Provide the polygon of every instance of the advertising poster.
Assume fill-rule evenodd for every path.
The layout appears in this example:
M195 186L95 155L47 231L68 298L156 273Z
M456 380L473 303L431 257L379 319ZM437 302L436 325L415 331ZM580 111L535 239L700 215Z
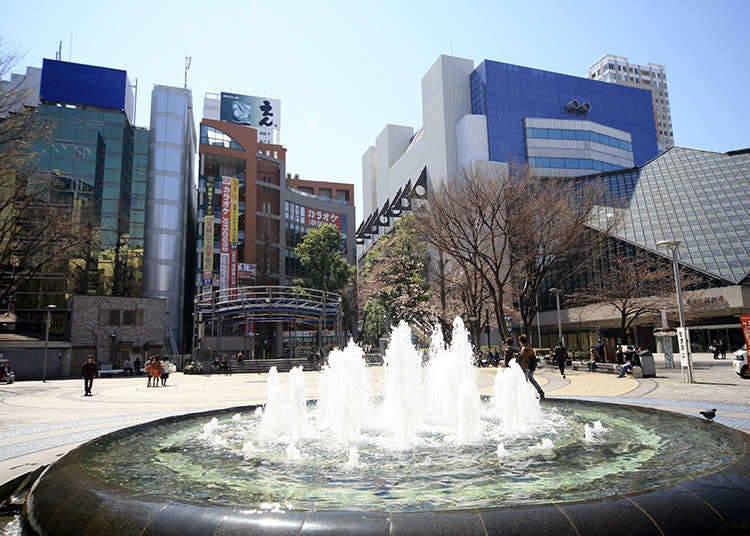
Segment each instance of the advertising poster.
M273 134L280 129L280 100L269 98L222 92L220 103L220 120L249 126L257 129L259 142L273 143Z
M307 227L318 227L324 224L332 224L340 231L342 228L341 215L333 212L318 209L306 208L306 221L305 223Z
M740 317L741 328L744 336L746 350L750 352L750 315L744 315Z

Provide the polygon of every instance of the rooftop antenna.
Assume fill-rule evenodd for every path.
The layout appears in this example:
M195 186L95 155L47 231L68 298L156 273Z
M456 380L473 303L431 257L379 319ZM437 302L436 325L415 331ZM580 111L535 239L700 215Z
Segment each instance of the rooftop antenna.
M73 34L71 31L70 35L69 50L69 61L72 61L72 52L73 38Z
M191 60L192 58L186 55L185 60L184 82L184 89L187 89L188 85L188 72L190 68L191 64Z
M55 58L57 60L61 60L61 54L62 44L62 40L59 41L58 49L56 53Z

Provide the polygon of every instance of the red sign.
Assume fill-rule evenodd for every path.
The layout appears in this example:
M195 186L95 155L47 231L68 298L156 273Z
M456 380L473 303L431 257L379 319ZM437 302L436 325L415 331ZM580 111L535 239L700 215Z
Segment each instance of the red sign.
M327 224L335 225L338 230L342 230L341 215L333 212L309 208L306 208L306 227L318 227Z
M746 350L750 353L750 315L740 316L740 321L745 340Z

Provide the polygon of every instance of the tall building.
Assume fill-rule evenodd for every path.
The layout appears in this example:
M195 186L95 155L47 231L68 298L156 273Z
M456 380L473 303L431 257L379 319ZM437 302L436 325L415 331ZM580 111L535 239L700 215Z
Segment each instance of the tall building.
M73 347L73 366L66 370L75 370L75 359L83 359L82 352L93 352L103 365L115 366L131 355L141 355L150 350L162 352L165 338L172 342L165 351L174 354L188 349L190 332L183 333L182 325L189 325L192 313L195 190L194 159L196 142L192 113L192 98L189 90L156 85L152 98L151 130L135 126L135 94L124 70L45 59L41 69L28 67L26 75L14 75L8 83L23 90L23 105L35 109L38 117L50 132L34 142L34 176L55 180L47 201L62 209L73 224L93 231L91 240L83 250L67 258L57 258L14 294L15 331L39 337L43 334L48 305L54 305L50 335L88 343ZM33 355L25 368L32 371L39 356ZM144 335L144 314L150 315L148 335ZM93 298L74 301L75 295ZM168 317L169 329L163 324ZM94 316L88 308L96 308Z
M222 93L223 105L216 94L207 94L204 106L204 118L200 123L196 288L197 293L246 285L289 285L295 278L304 277L293 254L294 248L310 228L326 223L333 223L343 234L342 252L353 265L355 259L353 185L341 183L309 181L286 175L286 147L261 141L274 139L274 133L263 132L262 125L249 121L250 111L246 110L240 121L233 115L231 103L241 99L251 107L256 101L260 107L269 99ZM274 101L273 113L278 114L278 101Z
M416 130L408 126L386 125L372 146L363 154L364 221L357 231L357 239L362 245L360 255L383 233L389 230L394 218L415 194L422 197L425 192L414 192L417 185L429 190L451 181L466 168L481 166L495 173L503 172L509 165L528 164L536 176L574 177L601 171L611 171L641 165L658 154L651 96L646 90L609 84L582 78L487 60L475 67L471 60L441 55L422 79L422 126Z
M189 349L191 332L184 327L192 324L192 299L194 291L195 218L196 192L194 163L197 144L191 90L158 85L152 90L150 128L148 183L145 199L145 246L143 296L167 298L167 337L173 353L185 353Z
M36 107L39 118L50 130L49 136L38 139L34 144L36 174L56 179L55 203L69 207L71 219L95 229L95 238L80 258L74 260L60 259L16 293L14 303L19 331L40 332L47 305L54 304L58 308L51 331L62 336L66 323L66 299L73 294L141 296L144 238L143 230L148 160L148 130L134 126L134 96L126 71L45 59L41 71L32 68L26 73L30 83L26 84L27 105Z
M674 145L674 140L665 67L659 64L649 63L645 66L631 63L624 57L608 54L601 58L589 68L589 78L605 82L650 90L652 95L652 101L654 112L654 122L656 129L659 152L663 152Z

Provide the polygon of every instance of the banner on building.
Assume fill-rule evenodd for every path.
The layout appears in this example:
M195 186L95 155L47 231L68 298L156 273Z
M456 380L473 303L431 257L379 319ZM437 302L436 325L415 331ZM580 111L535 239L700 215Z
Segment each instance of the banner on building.
M316 209L308 208L306 210L306 221L305 223L307 227L318 227L324 224L332 224L340 231L342 228L342 220L341 215L334 212Z
M750 352L750 315L744 315L740 317L740 321L742 330L744 337L747 352Z
M236 248L239 242L238 233L239 209L239 180L236 178L231 178L230 183L230 248Z
M280 129L280 100L276 99L222 92L220 104L220 119L222 120L252 127L258 130L258 140L267 143L273 143L273 134Z
M204 218L203 245L203 260L202 264L203 268L203 285L211 285L213 278L213 270L214 240L213 236L214 228L214 215L206 215Z
M238 286L237 275L237 268L238 252L236 248L231 248L229 255L229 288L235 288Z
M231 190L231 177L222 177L221 194L221 215L220 238L220 270L219 279L220 283L219 287L221 291L229 287L229 269L230 263L229 259L230 243Z

